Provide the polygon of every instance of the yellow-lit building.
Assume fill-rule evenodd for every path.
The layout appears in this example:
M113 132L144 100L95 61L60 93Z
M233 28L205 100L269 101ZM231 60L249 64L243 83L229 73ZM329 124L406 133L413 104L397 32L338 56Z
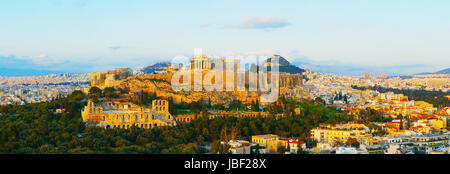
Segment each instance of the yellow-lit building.
M437 130L443 129L447 127L447 120L442 118L437 118L429 120L431 123L434 129Z
M91 82L90 86L92 87L96 86L102 89L108 87L113 87L118 85L125 79L131 76L132 76L132 70L129 68L121 68L110 71L104 72L100 72L92 73L91 76Z
M252 136L252 143L259 144L257 145L263 146L267 146L267 142L271 140L278 140L278 135L271 134L267 134L265 135L258 135Z
M264 135L258 135L252 136L252 143L260 145L265 147L264 153L277 153L281 151L279 150L285 148L285 153L295 153L300 150L302 149L306 149L306 143L302 141L300 141L296 139L282 138L278 137L278 135L271 134L268 134Z
M424 101L417 101L415 102L415 106L416 106L420 108L433 108L433 104L428 103Z
M336 143L341 142L345 143L349 138L353 138L357 140L361 143L366 143L370 142L371 137L370 131L364 124L352 123L347 123L349 124L329 126L331 125L312 129L311 131L311 135L314 140L319 141L323 141L331 143Z
M117 102L112 101L110 102L104 102L99 104L95 104L91 101L89 101L87 107L86 105L82 111L82 117L83 121L88 122L93 122L100 126L107 128L129 128L134 125L141 128L153 128L163 126L171 126L176 124L173 116L169 113L168 106L168 101L164 100L154 100L152 104L152 108L142 107L131 103Z
M279 152L280 148L284 148L287 149L290 144L289 139L281 138L278 137L278 135L271 134L267 134L265 135L258 135L252 136L252 143L257 144L266 148L265 151L265 153L275 153ZM292 143L298 146L298 141L296 141ZM295 149L298 150L298 149L299 148Z
M351 132L347 130L342 130L324 129L316 128L311 130L311 134L314 139L318 141L322 141L324 140L334 142L345 142L350 136Z
M274 152L272 153L278 152L280 148L287 148L288 144L289 146L289 142L288 140L278 139L276 140L269 140L265 143L267 144L266 147L266 151L269 152Z

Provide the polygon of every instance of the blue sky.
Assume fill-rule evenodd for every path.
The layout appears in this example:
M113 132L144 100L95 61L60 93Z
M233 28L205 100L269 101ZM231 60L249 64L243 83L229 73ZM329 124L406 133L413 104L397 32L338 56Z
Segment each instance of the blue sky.
M450 1L443 0L307 0L163 0L33 0L0 1L0 61L26 61L29 68L57 71L82 72L99 71L116 67L142 67L159 61L168 60L177 55L192 55L195 48L202 48L206 54L219 55L263 54L277 53L295 62L303 59L332 64L351 64L357 66L386 67L413 67L411 68L399 68L397 73L411 73L425 71L434 71L450 67ZM6 65L4 62L0 68L20 68L20 63Z

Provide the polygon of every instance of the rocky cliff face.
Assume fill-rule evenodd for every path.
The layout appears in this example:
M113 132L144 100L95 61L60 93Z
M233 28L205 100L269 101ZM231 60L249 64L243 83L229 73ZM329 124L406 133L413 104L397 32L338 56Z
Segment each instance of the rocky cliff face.
M213 103L222 103L232 98L232 96L225 93L215 92L209 92L201 91L203 92L193 91L174 91L171 86L170 82L173 74L167 74L154 74L133 76L128 78L121 83L115 88L126 88L130 90L130 92L137 92L156 93L156 96L164 98L168 97L172 97L176 103L186 102L189 103L194 101L198 101L202 99L209 99Z
M165 75L159 75L154 74L156 75L147 75L133 76L128 78L122 82L119 86L121 87L125 87L131 91L133 92L137 92L142 91L151 93L152 92L159 92L157 91L165 92L169 92L173 91L169 81L167 80L171 78L171 76Z

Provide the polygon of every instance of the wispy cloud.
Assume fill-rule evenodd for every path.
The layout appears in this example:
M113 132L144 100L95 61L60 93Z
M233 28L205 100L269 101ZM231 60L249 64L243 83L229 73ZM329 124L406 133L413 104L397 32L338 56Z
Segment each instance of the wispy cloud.
M285 18L276 17L272 16L251 16L253 17L248 17L243 20L238 26L238 28L245 29L255 29L272 30L282 28L291 25L291 23Z
M120 49L127 48L127 46L109 46L108 48L115 51Z

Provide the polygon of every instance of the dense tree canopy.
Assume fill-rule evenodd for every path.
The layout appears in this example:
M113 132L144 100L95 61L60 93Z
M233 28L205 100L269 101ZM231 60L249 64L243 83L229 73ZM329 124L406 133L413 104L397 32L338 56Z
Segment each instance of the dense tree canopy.
M100 88L96 87L91 87L89 91L88 97L90 98L88 99L94 99L92 100L96 101L100 98L102 97L102 90Z
M116 91L115 88L111 87L106 87L103 91L104 98L105 97L111 99L109 98L113 98L117 97L116 93L114 92Z

